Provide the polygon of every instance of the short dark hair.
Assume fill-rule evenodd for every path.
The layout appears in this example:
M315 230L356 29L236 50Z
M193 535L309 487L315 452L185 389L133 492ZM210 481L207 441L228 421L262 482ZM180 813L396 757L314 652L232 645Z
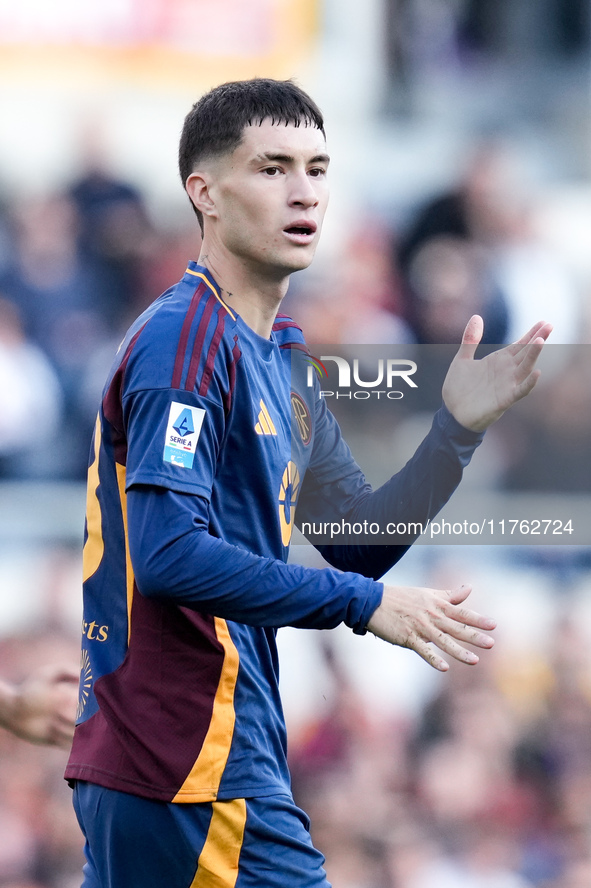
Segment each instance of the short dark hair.
M268 118L273 123L314 126L324 134L324 123L322 113L312 99L291 80L279 81L262 77L249 80L229 82L216 87L204 95L195 103L185 119L179 145L179 170L183 187L198 163L205 158L213 157L232 152L240 144L246 126L261 123ZM192 204L201 228L203 233L203 218L199 210Z

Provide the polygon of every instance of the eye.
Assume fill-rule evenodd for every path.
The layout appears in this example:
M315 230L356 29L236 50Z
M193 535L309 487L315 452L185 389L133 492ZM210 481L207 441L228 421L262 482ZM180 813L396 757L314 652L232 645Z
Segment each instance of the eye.
M281 170L278 167L274 166L272 167L268 167L263 169L262 172L268 176L271 177L275 177L280 174Z
M322 168L311 168L308 172L309 175L315 178L318 178L323 176L326 175L326 169Z

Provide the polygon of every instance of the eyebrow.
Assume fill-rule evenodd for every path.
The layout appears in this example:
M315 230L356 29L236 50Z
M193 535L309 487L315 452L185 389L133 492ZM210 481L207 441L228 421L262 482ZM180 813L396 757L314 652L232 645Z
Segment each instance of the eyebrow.
M265 152L256 155L254 162L266 161L271 162L293 163L296 159L291 155L280 153L269 153ZM308 163L323 163L328 164L330 161L330 157L326 154L318 154L309 159Z

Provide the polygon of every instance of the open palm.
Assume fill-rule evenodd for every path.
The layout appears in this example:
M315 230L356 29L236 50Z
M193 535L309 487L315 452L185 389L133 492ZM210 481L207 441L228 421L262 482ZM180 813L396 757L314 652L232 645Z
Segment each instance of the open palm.
M455 419L465 427L474 431L483 431L494 422L514 403L527 395L534 388L541 371L534 366L551 331L553 325L540 321L518 341L477 360L475 356L476 349L481 340L484 326L482 318L475 314L468 322L464 331L461 345L450 366L443 385L443 400Z

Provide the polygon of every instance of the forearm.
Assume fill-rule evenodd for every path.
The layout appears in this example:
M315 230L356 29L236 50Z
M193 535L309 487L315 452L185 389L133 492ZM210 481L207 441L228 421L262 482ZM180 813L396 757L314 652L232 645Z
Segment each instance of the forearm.
M277 627L288 625L305 628L331 628L343 621L356 632L362 632L381 599L382 585L356 574L306 568L259 556L210 535L207 530L207 503L198 497L175 493L163 488L137 487L128 491L128 511L130 548L138 590L145 596L188 607L234 621L256 626ZM162 529L157 549L147 542L154 536L143 531L153 522Z

